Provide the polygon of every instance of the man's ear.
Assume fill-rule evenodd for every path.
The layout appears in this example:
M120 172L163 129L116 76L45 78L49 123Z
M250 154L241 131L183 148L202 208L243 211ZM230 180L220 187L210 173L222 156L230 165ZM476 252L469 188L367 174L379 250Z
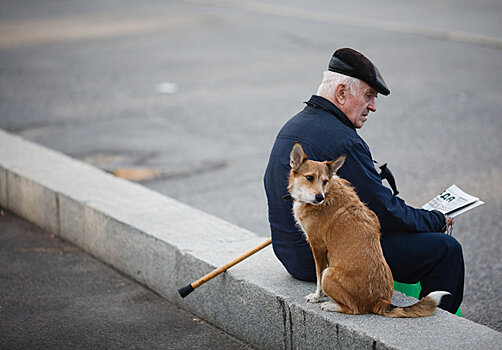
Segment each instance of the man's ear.
M295 171L308 159L300 143L296 142L294 145L290 154L290 165L293 171Z
M345 104L347 97L347 92L348 92L345 84L338 84L335 89L335 95L334 97L338 104L343 105Z
M343 165L346 159L346 155L342 155L335 160L328 162L326 162L328 169L330 177L334 176L337 172Z

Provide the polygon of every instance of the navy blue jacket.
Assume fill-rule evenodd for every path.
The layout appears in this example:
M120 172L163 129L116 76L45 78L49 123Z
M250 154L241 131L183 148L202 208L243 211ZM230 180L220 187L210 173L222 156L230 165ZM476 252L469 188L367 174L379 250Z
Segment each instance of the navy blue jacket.
M273 146L264 178L269 210L269 218L274 252L291 275L302 280L315 280L315 266L310 248L303 234L295 223L292 212L292 202L282 199L288 194L287 187L290 168L289 163L289 155L295 142L300 142L309 159L320 161L333 160L343 154L347 155L345 163L337 174L347 180L354 186L361 200L378 216L381 226L382 232L441 232L445 224L445 217L439 212L412 208L383 185L380 176L375 168L369 148L362 138L358 135L353 125L343 112L329 101L319 96L313 95L305 108L286 123L280 131Z

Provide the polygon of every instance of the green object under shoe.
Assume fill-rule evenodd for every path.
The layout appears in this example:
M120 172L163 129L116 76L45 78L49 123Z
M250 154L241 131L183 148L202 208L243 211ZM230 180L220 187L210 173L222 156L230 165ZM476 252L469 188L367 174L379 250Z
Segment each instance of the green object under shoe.
M419 282L415 284L407 284L394 281L394 290L398 291L405 294L405 295L419 299L420 292L421 290L421 286L420 282ZM459 308L456 313L457 316L462 317L462 313L460 308Z

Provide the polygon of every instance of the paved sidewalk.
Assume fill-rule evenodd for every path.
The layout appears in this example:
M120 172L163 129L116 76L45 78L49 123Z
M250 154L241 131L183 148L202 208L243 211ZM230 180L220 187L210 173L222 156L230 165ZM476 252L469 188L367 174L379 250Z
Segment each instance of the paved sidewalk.
M45 232L2 209L0 217L0 301L0 349L253 349L245 344L165 300L153 292L92 257L75 246L62 241L53 235Z

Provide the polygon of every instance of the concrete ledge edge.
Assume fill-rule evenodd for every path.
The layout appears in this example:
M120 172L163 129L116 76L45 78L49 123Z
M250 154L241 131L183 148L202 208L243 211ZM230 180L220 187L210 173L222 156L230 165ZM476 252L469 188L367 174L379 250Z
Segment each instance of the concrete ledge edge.
M297 281L288 276L269 247L199 288L184 299L179 296L177 290L265 240L248 231L139 185L116 178L98 169L4 131L0 129L0 206L30 221L46 230L57 234L147 286L167 299L196 314L233 335L261 349L413 349L436 348L475 349L502 349L502 334L489 328L438 310L435 316L421 319L390 319L374 315L353 316L322 312L318 304L307 304L302 298L315 288L314 284ZM398 305L410 305L414 300L396 292L392 301Z

